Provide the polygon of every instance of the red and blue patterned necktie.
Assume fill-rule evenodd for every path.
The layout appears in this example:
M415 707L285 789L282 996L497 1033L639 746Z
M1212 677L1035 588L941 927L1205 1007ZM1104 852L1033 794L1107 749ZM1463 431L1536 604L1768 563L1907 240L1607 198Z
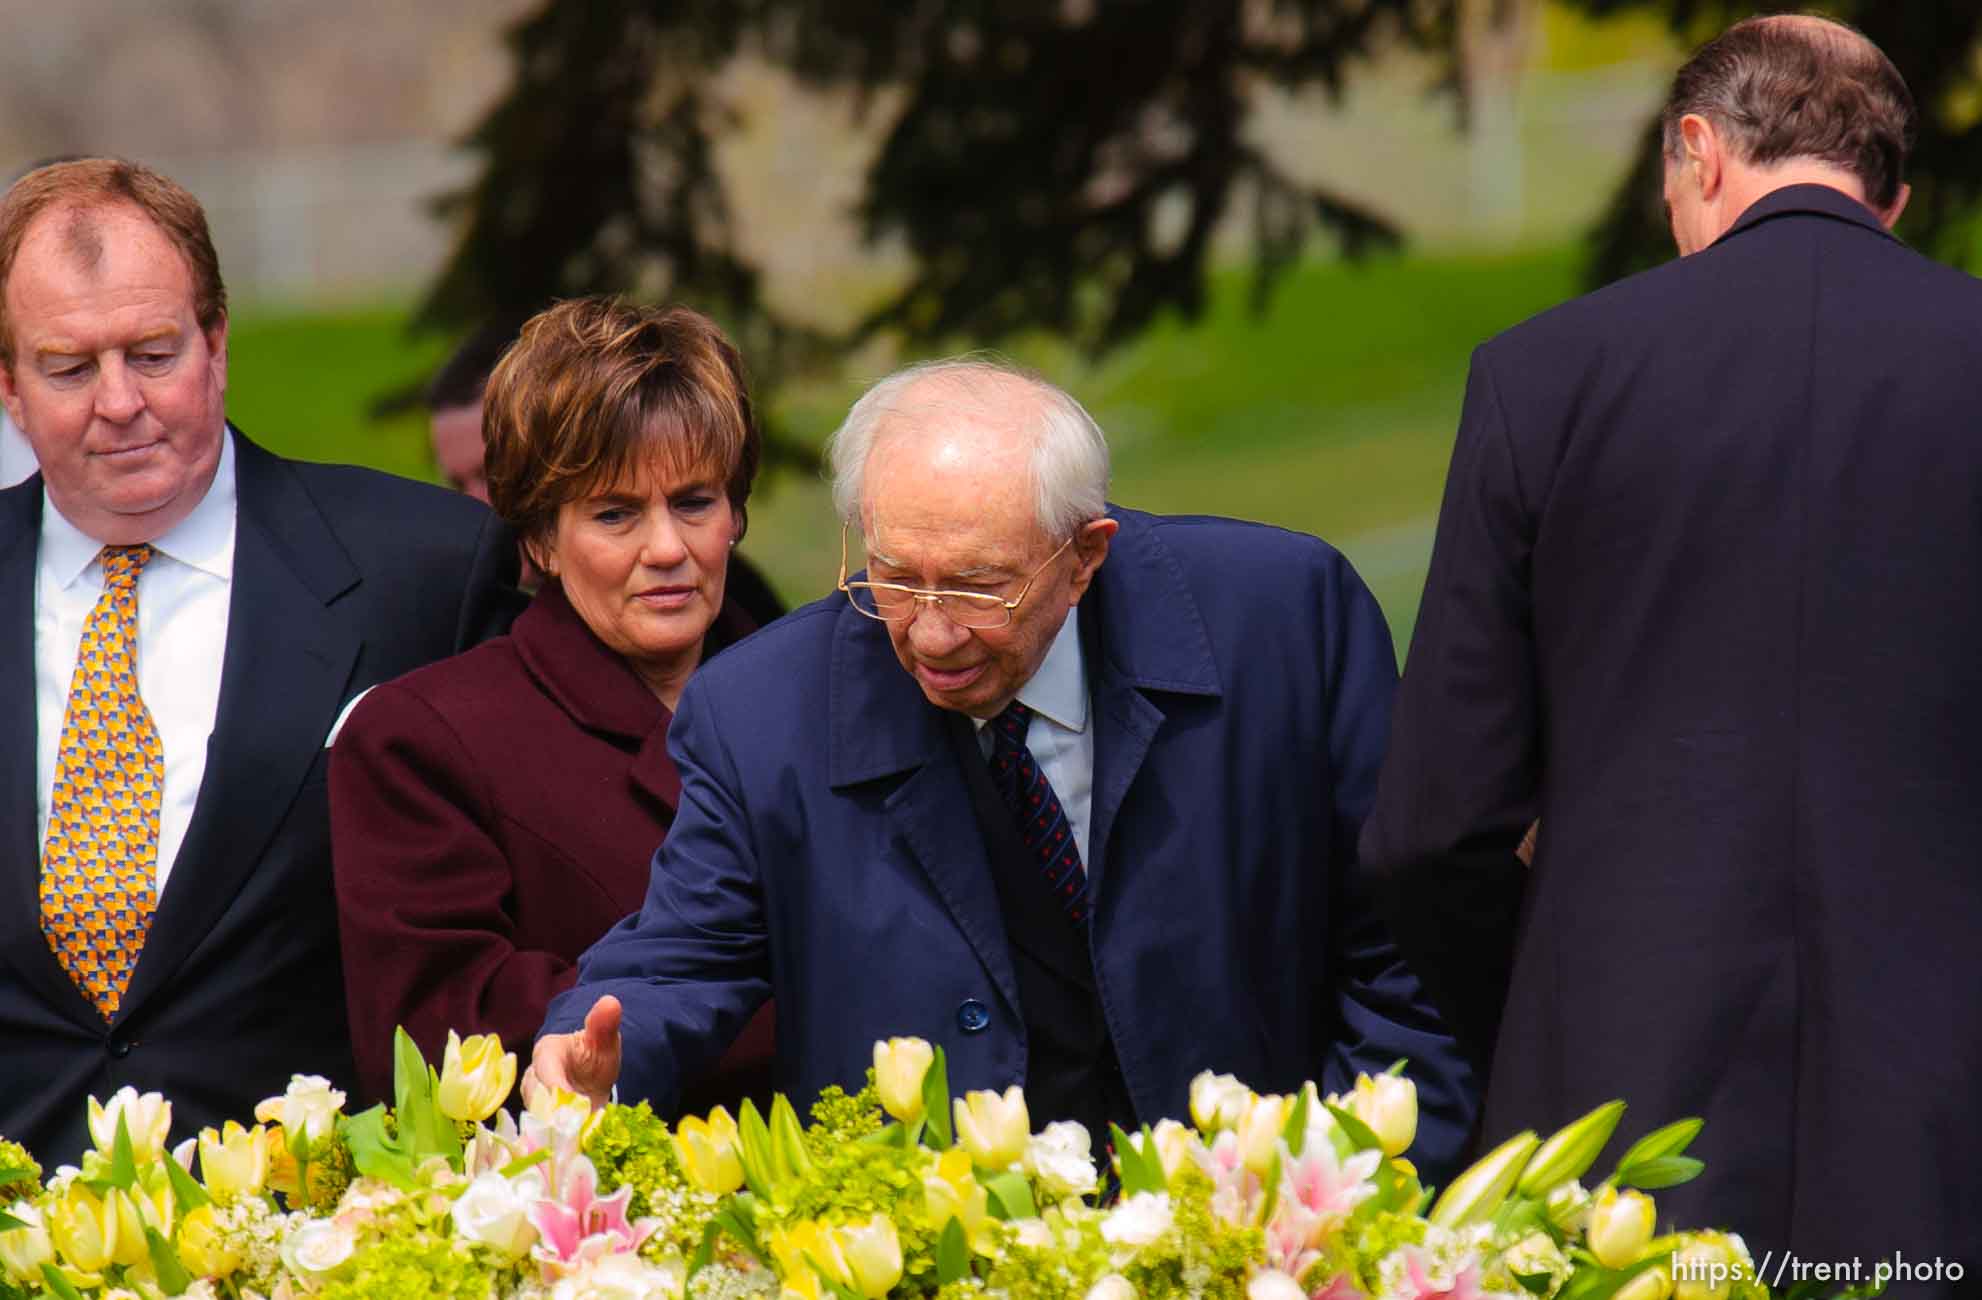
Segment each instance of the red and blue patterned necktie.
M994 745L989 761L995 786L1017 822L1022 839L1038 867L1041 880L1050 888L1066 915L1077 927L1086 923L1088 912L1086 877L1072 827L1060 801L1025 742L1031 709L1015 700L989 723Z

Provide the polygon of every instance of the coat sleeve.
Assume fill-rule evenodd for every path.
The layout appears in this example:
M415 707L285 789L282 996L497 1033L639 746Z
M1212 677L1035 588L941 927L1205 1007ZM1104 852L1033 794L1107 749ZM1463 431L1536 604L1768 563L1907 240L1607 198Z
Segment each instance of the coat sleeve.
M610 994L621 1002L623 1055L618 1087L621 1100L647 1099L664 1115L678 1111L684 1082L706 1074L770 993L767 927L751 813L719 717L719 701L692 677L669 729L669 748L683 783L674 823L652 862L649 889L641 909L606 932L580 959L578 985L553 1001L541 1033L573 1032L599 997Z
M1483 1068L1490 1058L1509 982L1526 871L1516 851L1537 813L1538 695L1529 580L1533 513L1526 503L1488 353L1479 350L1474 357L1419 618L1399 696L1391 748L1361 842L1362 867L1403 950L1476 1062Z
M514 875L508 856L488 831L493 813L479 768L443 717L416 692L389 682L372 690L354 709L332 751L330 773L333 867L349 1018L362 1089L373 1098L391 1097L393 1029L403 1024L429 1060L438 1062L449 1028L464 1034L498 1032L507 1048L525 1054L551 996L574 981L575 967L552 953L517 948L507 903Z
M1468 1141L1477 1108L1478 1084L1463 1054L1400 953L1355 872L1358 835L1373 798L1387 739L1397 673L1390 632L1377 602L1348 564L1338 556L1327 573L1323 592L1331 773L1330 916L1333 985L1322 997L1334 1013L1331 1054L1322 1073L1328 1091L1348 1090L1358 1073L1379 1074L1402 1058L1419 1095L1420 1126L1411 1154L1425 1174L1440 1181L1453 1170Z

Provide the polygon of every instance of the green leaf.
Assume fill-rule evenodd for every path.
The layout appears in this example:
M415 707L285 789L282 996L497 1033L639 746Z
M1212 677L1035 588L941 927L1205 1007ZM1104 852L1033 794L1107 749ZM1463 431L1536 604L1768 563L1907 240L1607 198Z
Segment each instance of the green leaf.
M120 1109L113 1146L109 1177L110 1184L118 1189L128 1190L134 1187L137 1181L137 1172L133 1146L128 1130L125 1115Z
M84 1300L79 1292L52 1263L45 1263L40 1267L48 1289L61 1300Z
M738 1155L743 1168L746 1184L759 1197L771 1197L778 1182L771 1135L761 1114L751 1099L745 1097L738 1110Z
M1670 1156L1681 1155L1702 1129L1705 1122L1699 1118L1687 1118L1666 1125L1642 1137L1629 1148L1618 1162L1617 1170L1608 1181L1616 1183L1623 1170L1632 1165Z
M388 1182L404 1191L417 1191L416 1164L400 1141L386 1131L386 1109L381 1103L355 1116L347 1116L339 1122L338 1128L351 1152L354 1166L360 1173Z
M512 1179L534 1167L548 1162L552 1156L549 1148L543 1148L528 1155L520 1157L506 1165L499 1171L504 1178Z
M1324 1103L1328 1111L1351 1141L1356 1151L1369 1150L1381 1150L1381 1141L1370 1128L1351 1112L1340 1106Z
M986 1188L991 1214L1002 1220L1020 1220L1038 1217L1030 1186L1022 1175L1010 1171L987 1177L980 1175L979 1182Z
M1305 1086L1299 1090L1282 1131L1282 1137L1292 1155L1298 1158L1303 1155L1310 1107L1309 1090Z
M754 1259L761 1263L765 1262L766 1254L757 1233L755 1203L751 1196L739 1194L727 1200L711 1220L712 1224L731 1237Z
M4 1186L17 1182L38 1179L39 1174L36 1166L25 1164L0 1164L0 1186Z
M864 1300L860 1294L836 1282L809 1252L805 1256L806 1262L812 1269L818 1283L832 1300Z
M773 1157L781 1182L804 1181L812 1173L812 1163L804 1143L803 1129L789 1100L781 1093L773 1099L769 1126Z
M174 1247L152 1226L146 1225L144 1229L149 1253L159 1284L167 1295L181 1295L191 1286L193 1279L180 1260Z
M1684 1156L1665 1156L1622 1166L1616 1176L1617 1182L1646 1190L1657 1190L1683 1184L1699 1176L1705 1169L1704 1161Z
M1167 1186L1160 1163L1153 1150L1153 1139L1145 1139L1151 1149L1146 1153L1137 1146L1119 1126L1111 1123L1110 1128L1111 1140L1120 1172L1123 1196L1145 1192L1163 1192ZM1153 1173L1148 1166L1152 1160L1156 1163Z
M924 1138L933 1149L941 1151L950 1149L954 1144L952 1109L948 1079L946 1053L939 1044L934 1049L934 1060L924 1076L922 1088L925 1122Z
M1651 1255L1622 1269L1605 1269L1598 1265L1580 1269L1557 1295L1557 1300L1608 1300L1640 1274L1656 1267L1670 1263L1672 1256L1668 1252Z
M460 1168L462 1150L459 1132L454 1122L440 1112L437 1099L438 1076L425 1061L417 1046L402 1026L395 1030L394 1047L395 1113L401 1147L415 1164L432 1155L442 1155L456 1170Z
M713 1220L705 1224L701 1240L697 1248L688 1261L685 1278L686 1282L692 1284L697 1275L712 1263L715 1243L722 1231L722 1227Z
M1399 1058L1383 1072L1390 1077L1401 1077L1404 1073L1408 1062L1408 1058Z
M178 1161L168 1156L164 1162L167 1168L168 1179L181 1212L186 1212L209 1204L211 1199L204 1189Z
M30 1225L0 1209L0 1232L4 1232L27 1227Z
M1541 1296L1546 1295L1553 1281L1553 1274L1543 1272L1542 1273L1528 1274L1513 1273L1512 1275L1520 1286L1531 1294Z
M970 1253L967 1237L959 1219L952 1215L943 1229L936 1246L935 1259L939 1286L948 1286L970 1275Z
M1525 1196L1542 1197L1555 1187L1582 1176L1588 1170L1611 1139L1626 1109L1625 1101L1613 1100L1587 1113L1550 1136L1537 1151L1517 1184L1518 1191Z

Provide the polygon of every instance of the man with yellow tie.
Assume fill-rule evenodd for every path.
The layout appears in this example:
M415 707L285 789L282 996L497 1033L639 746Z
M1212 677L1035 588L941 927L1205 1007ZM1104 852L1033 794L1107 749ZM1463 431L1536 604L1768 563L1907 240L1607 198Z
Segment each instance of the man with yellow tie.
M170 180L132 163L90 158L31 171L0 198L0 399L39 460L40 473L0 494L0 1133L26 1144L45 1163L74 1160L84 1142L84 1098L131 1084L174 1100L174 1138L247 1111L298 1071L351 1078L332 898L325 786L327 744L350 701L365 688L498 632L513 608L514 545L483 507L453 494L357 469L289 462L260 449L226 423L227 311L217 258L198 201Z

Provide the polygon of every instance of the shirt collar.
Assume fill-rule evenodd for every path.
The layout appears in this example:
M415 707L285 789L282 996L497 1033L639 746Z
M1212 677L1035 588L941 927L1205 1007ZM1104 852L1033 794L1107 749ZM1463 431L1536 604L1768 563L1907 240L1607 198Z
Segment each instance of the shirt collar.
M1066 730L1078 733L1086 729L1089 702L1076 611L1069 610L1040 667L1018 692L1017 700L1035 713L1042 715ZM981 730L987 720L973 718L973 722Z
M221 451L213 480L203 498L183 520L151 543L157 552L225 581L231 581L236 499L235 452L231 432L223 431ZM40 546L41 563L63 588L70 587L86 573L105 545L77 528L55 506L44 488Z

